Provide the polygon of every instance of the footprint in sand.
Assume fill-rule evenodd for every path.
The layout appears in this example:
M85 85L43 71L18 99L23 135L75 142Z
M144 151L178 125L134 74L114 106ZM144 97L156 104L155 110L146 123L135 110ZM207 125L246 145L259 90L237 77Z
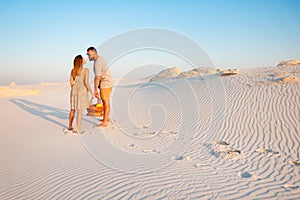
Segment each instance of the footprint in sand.
M193 166L197 168L206 167L210 166L208 164L200 163L195 163Z
M300 166L300 161L298 160L294 161L289 161L289 163L297 166Z
M296 189L300 187L299 185L287 184L283 185L283 187L285 187L287 189Z
M238 172L238 176L242 178L251 178L253 180L261 180L262 178L260 176L254 175L248 172Z
M242 178L251 178L252 176L253 175L248 172L238 172L238 176Z
M66 134L67 134L74 131L71 130L68 130L67 128L63 128L63 132Z
M229 143L225 141L221 140L215 140L217 141L213 142L210 148L212 148L215 152L220 153L228 153L229 149L230 151Z
M171 159L177 161L190 161L191 159L191 158L187 156L178 155L176 156L172 156Z
M158 153L156 154L160 153L160 152L154 149L155 150L144 150L146 149L142 150L143 153L152 154Z
M126 146L129 148L141 148L139 146L133 143Z
M243 155L242 155L240 150L228 150L227 153L228 154L224 156L224 159L228 160L230 159L235 160L233 159L238 159L243 158Z
M273 151L269 149L264 148L260 148L255 150L256 152L265 154L270 153L275 154L279 154L279 152Z
M113 126L110 128L115 129L120 129L120 128L116 126Z
M222 140L218 140L214 142L216 143L215 144L228 146L230 144L227 142Z
M64 134L67 136L78 136L79 134L73 132L69 132Z
M254 175L251 177L253 180L262 180L262 178L260 176Z
M148 129L150 127L146 125L136 125L136 127L134 128L139 129Z
M233 150L228 150L227 153L230 154L241 154L241 150L235 150L237 149Z
M173 137L173 139L177 136L177 132L174 131L163 130L156 132L157 134L157 136L161 137L165 137L165 136L169 137Z
M78 136L79 134L75 132L73 131L75 130L69 130L65 128L64 127L63 131L66 136ZM82 131L81 130L80 134L84 134L86 132Z
M114 129L119 129L120 130L121 129L120 125L115 121L117 120L112 119L111 124L111 128Z
M232 148L229 144L228 142L221 140L216 140L216 141L209 143L203 143L202 145L208 149L210 150L209 153L217 158L222 158L228 160L234 160L244 158L245 154L245 152L240 151L242 150Z
M119 141L115 139L109 139L109 142L114 143L119 143Z
M175 135L178 133L173 131L162 130L161 132L160 130L160 134L165 135L169 135L170 134Z

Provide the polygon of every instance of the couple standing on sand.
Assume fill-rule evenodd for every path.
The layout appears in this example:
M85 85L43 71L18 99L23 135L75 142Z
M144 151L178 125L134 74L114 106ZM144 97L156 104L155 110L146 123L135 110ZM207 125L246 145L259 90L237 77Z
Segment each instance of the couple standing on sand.
M93 70L95 75L94 80L94 93L93 93L89 83L89 72L88 68L83 68L83 66L86 62L84 58L80 55L76 56L74 60L73 67L70 76L70 83L71 89L70 100L70 104L71 108L69 116L69 130L73 132L73 123L75 112L77 112L76 125L75 133L81 133L80 129L82 120L82 110L89 107L90 99L88 93L102 102L104 107L104 116L101 124L99 125L102 127L106 127L109 120L110 106L110 96L113 85L111 76L110 71L106 62L105 59L97 54L97 50L93 47L89 47L87 50L88 59L94 62ZM100 98L99 95L98 88L100 91Z

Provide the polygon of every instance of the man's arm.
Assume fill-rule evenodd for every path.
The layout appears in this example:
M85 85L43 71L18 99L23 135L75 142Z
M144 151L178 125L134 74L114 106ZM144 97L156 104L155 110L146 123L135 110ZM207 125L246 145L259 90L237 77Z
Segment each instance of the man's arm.
M100 76L95 76L94 79L94 96L99 99L98 86L99 88L100 80Z

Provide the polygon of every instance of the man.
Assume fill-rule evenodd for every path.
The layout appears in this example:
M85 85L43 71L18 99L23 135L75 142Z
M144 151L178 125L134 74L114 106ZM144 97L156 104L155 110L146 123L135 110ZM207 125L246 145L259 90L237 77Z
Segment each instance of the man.
M104 58L100 56L97 54L97 50L93 47L89 47L87 50L87 54L90 61L94 61L94 66L93 68L95 76L94 79L94 96L99 99L98 87L100 90L100 98L102 101L104 108L104 116L102 122L100 126L103 127L107 127L108 121L109 121L110 105L110 96L113 85L113 84L109 68Z

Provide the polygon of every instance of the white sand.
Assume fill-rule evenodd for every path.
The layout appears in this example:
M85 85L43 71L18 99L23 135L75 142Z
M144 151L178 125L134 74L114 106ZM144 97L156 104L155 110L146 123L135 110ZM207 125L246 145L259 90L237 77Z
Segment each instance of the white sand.
M300 170L299 166L300 152L300 113L300 85L299 81L300 67L273 67L239 71L238 75L222 77L217 74L204 77L194 77L189 79L175 78L166 82L155 82L116 87L113 92L111 121L108 128L101 129L94 126L99 123L95 118L85 116L82 129L86 132L81 135L66 135L63 130L68 123L69 89L68 84L44 84L10 88L6 87L0 99L1 110L0 143L1 160L0 165L0 199L199 199L300 199ZM24 90L38 90L40 94L30 93L25 94ZM11 92L18 88L18 93Z

